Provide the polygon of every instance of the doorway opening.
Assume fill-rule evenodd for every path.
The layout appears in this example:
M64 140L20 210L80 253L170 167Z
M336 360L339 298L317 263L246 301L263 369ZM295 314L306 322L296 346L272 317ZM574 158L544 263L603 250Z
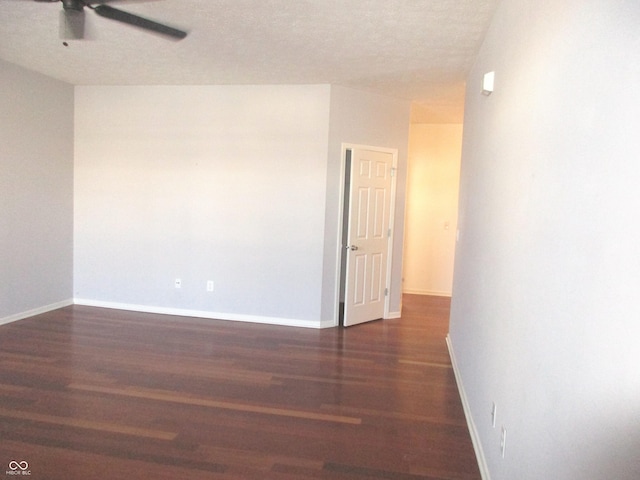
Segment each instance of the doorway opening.
M340 269L339 292L339 313L338 311L339 326L344 328L344 306L345 298L347 257L346 252L346 247L348 243L349 210L350 206L349 200L351 188L351 162L352 150L347 148L344 154L344 171L343 192L342 197L343 201L342 212L342 218L340 250Z

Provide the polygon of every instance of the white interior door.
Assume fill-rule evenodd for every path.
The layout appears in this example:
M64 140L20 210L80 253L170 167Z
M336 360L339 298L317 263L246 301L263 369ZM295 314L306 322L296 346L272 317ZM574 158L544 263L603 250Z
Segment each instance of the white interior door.
M344 306L344 327L382 318L384 317L387 291L387 274L391 232L390 225L392 198L392 179L394 164L394 154L386 151L363 148L353 148L351 158L349 201L349 214L347 244L343 246L347 255Z

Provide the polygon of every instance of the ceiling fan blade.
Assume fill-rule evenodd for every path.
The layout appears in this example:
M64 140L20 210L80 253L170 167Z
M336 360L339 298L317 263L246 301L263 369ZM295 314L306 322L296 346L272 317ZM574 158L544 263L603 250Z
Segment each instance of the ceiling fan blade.
M180 39L187 37L187 32L182 31L147 19L103 4L93 7L93 9L98 15L111 19L166 35Z
M83 39L85 30L85 16L84 11L68 10L63 10L60 12L59 29L59 37L62 39Z

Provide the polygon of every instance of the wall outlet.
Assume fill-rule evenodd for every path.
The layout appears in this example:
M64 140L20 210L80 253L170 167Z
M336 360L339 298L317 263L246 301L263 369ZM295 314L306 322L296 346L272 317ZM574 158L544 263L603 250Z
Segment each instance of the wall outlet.
M207 281L206 288L207 292L213 292L214 290L214 283L212 280L208 280L210 281Z
M180 289L181 287L181 279L177 278L176 277L174 284L176 289Z
M500 447L501 457L503 458L505 457L506 441L506 436L507 432L505 427L503 425L501 428Z
M497 408L496 404L494 401L492 405L491 416L491 424L494 429L496 425Z

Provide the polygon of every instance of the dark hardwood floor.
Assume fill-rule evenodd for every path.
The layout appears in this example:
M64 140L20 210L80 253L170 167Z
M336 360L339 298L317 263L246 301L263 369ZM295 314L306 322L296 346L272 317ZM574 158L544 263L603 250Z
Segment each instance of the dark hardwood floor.
M27 461L31 479L62 480L179 479L358 479L480 479L445 342L450 302L445 298L406 295L401 319L374 322L345 329L316 330L165 316L77 306L68 307L0 327L0 475L20 474Z

